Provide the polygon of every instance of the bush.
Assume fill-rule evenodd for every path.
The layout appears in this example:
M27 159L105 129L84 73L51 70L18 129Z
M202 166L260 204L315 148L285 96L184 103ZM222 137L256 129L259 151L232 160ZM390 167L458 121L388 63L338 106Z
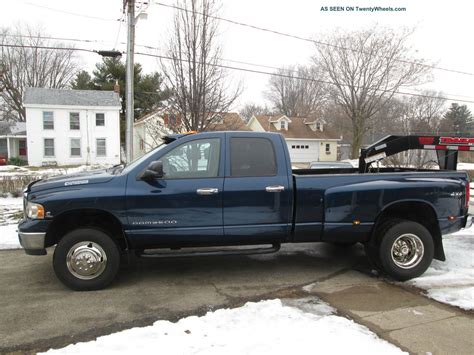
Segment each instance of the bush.
M14 157L8 160L8 165L22 166L27 165L27 163L26 161L22 159L17 157Z
M16 198L17 197L21 197L22 195L23 194L21 189L16 189L11 192L11 196Z

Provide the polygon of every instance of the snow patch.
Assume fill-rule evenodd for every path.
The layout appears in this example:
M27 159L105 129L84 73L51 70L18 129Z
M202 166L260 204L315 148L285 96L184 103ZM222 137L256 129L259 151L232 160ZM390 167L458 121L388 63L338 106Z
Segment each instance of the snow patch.
M474 309L474 227L462 230L450 235L443 236L443 242L446 258L445 262L434 260L431 266L421 277L408 281L408 283L414 285L427 291L427 296L441 302L453 305L468 310Z
M51 350L47 353L65 353L70 354L95 353L110 354L114 353L163 354L187 354L194 353L217 354L285 354L325 353L402 354L402 351L393 345L379 338L367 328L345 318L332 315L326 305L321 306L314 304L310 308L319 310L314 314L289 305L292 301L277 299L245 304L242 308L224 309L208 313L203 317L192 316L184 318L175 323L163 320L155 322L152 326L131 329L98 338L94 341L75 344L58 350ZM299 307L306 302L301 300Z
M0 226L0 249L18 249L22 247L19 243L17 229L17 224L8 224L10 225Z

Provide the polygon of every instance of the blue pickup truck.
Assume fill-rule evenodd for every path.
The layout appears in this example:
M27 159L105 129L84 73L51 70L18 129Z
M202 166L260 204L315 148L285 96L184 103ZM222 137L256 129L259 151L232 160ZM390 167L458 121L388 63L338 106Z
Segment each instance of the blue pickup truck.
M45 255L47 247L55 245L53 265L57 277L67 286L75 290L90 290L104 288L112 282L119 270L120 260L129 253L142 257L162 257L207 254L263 253L278 251L281 243L326 242L340 244L363 243L371 263L398 281L420 276L429 266L433 258L445 260L441 235L454 232L471 223L468 215L469 185L467 173L449 170L423 171L396 168L370 169L371 165L400 143L389 139L362 152L360 168L292 170L289 153L284 139L280 134L248 132L211 132L166 136L163 144L132 163L102 170L50 178L33 182L24 191L24 218L19 225L19 240L28 255ZM465 145L458 142L442 144L436 136L437 144L424 144L446 152ZM428 137L421 137L426 141L417 143L430 143Z

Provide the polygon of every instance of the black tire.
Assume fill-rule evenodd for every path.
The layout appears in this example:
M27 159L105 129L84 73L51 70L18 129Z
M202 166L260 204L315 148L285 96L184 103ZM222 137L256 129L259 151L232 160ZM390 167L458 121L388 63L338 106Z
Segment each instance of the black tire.
M433 239L429 231L421 224L409 220L393 219L384 224L380 230L379 238L380 242L378 246L378 260L383 270L387 274L394 279L400 281L405 281L422 275L430 265L433 259L434 253L434 244Z
M382 266L379 257L379 250L378 246L371 245L370 243L365 243L364 246L365 253L368 259L370 266L374 269L378 270L382 270Z
M119 271L121 253L118 246L109 235L100 230L92 228L80 228L67 233L60 241L55 249L53 259L53 268L59 280L68 287L74 290L83 291L103 289L113 281ZM89 264L91 259L92 266Z

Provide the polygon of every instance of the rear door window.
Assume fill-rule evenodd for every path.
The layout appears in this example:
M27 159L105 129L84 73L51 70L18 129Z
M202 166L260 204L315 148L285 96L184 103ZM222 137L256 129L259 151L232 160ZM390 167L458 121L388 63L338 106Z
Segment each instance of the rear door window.
M257 138L238 137L234 138L231 138L231 177L247 177L270 176L275 176L277 173L276 157L272 142L268 139L264 138Z

